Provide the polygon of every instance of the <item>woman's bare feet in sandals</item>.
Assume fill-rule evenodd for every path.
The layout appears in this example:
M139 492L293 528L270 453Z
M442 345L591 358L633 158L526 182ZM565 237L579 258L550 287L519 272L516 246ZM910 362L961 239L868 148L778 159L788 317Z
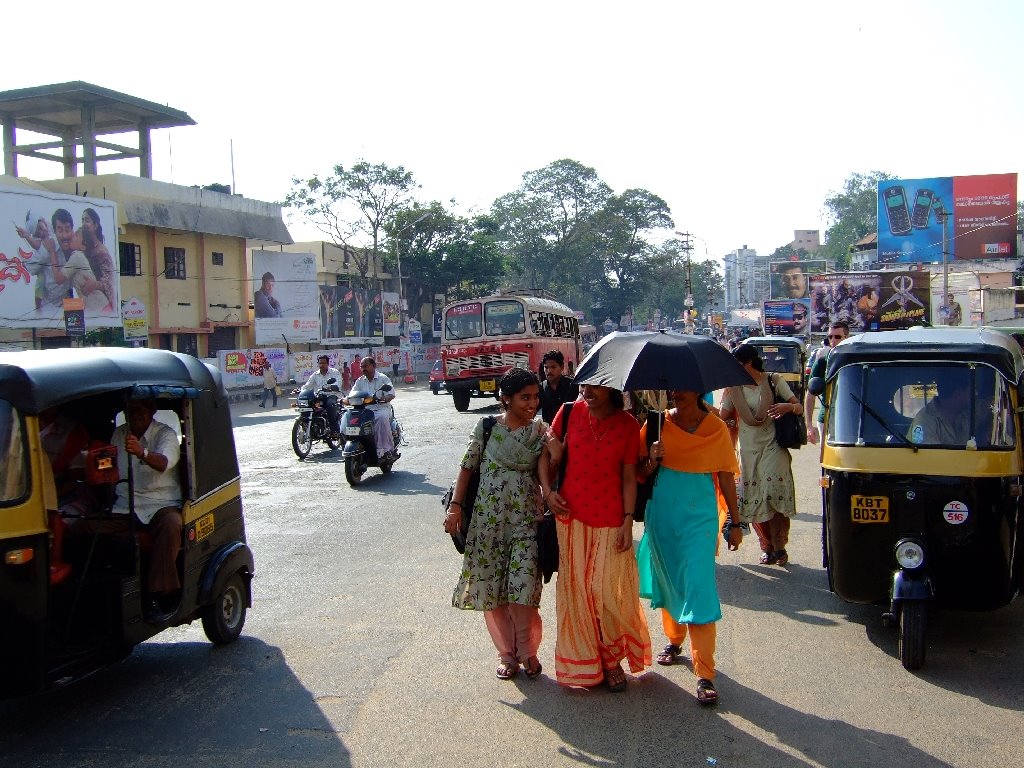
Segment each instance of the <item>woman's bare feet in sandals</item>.
M499 662L496 671L496 678L503 680L511 680L516 677L519 670L519 666L518 663L508 662Z
M537 677L541 674L543 669L541 663L536 656L530 656L523 665L524 671L527 677L532 679Z
M682 650L680 646L675 644L670 643L664 647L663 651L657 655L656 660L659 665L666 666L670 666L674 664L676 660L681 654Z
M698 680L696 693L698 703L704 706L711 706L717 704L718 700L718 694L712 681L708 679L702 678Z
M620 665L613 668L605 670L605 680L608 686L609 691L614 692L619 692L624 690L627 684L626 676Z

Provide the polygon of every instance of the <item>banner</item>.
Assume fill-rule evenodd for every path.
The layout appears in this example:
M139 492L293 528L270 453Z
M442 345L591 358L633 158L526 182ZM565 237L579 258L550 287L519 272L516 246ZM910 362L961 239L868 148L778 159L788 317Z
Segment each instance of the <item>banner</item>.
M763 318L764 334L769 337L774 335L804 337L808 336L810 329L810 299L802 299L793 301L773 300L764 302L763 311Z
M63 305L65 328L65 332L68 337L84 337L86 332L85 319L85 307L84 300L80 297L74 298L64 298Z
M121 310L123 325L123 332L125 340L136 339L147 339L149 334L148 318L145 304L135 296L122 300Z
M817 260L792 260L772 262L770 266L771 280L771 290L770 297L774 299L800 299L809 298L809 281L811 276L825 272L827 267L827 261L819 259Z
M398 336L400 332L400 321L399 294L396 292L385 292L382 294L383 300L383 332L385 336Z
M65 328L64 299L72 297L83 299L84 329L121 327L120 270L114 255L118 254L116 205L111 201L41 192L0 188L0 328Z
M256 344L268 344L280 342L283 336L286 340L305 343L320 341L320 309L316 281L316 264L314 254L306 254L266 251L254 251L252 256L253 268L253 300Z
M937 263L943 260L944 220L947 259L972 260L998 258L1016 258L1016 212L1017 174L1006 174L882 181L878 183L878 260L888 263Z
M217 353L217 363L226 388L232 388L254 386L262 386L264 366L271 365L274 369L279 382L283 386L290 378L286 348L262 348L256 349L222 350Z
M842 320L848 323L852 334L867 331L903 329L930 322L930 274L926 272L872 272L832 273L811 277L811 333L825 333L831 322Z

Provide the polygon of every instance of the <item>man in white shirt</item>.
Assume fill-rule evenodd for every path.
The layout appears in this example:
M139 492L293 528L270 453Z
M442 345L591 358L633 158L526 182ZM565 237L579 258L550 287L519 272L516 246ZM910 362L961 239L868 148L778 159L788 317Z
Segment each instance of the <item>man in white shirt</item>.
M396 397L393 389L387 392L380 392L381 388L386 385L391 386L392 382L387 376L376 371L375 361L370 357L364 357L360 365L363 375L359 377L353 385L353 389L360 389L376 394L383 403L370 406L370 410L374 411L374 430L378 459L388 452L393 451L395 447L391 429L392 408L388 403Z
M157 409L155 400L133 400L125 407L126 423L115 429L111 442L118 450L118 466L121 479L127 479L130 460L132 469L134 512L141 528L150 532L153 540L148 571L145 575L144 590L147 594L144 610L148 620L155 620L168 609L167 599L176 597L181 588L176 562L181 547L183 495L177 468L180 457L180 441L174 429L153 419ZM118 486L118 493L111 512L116 515L128 515L130 511L127 484Z
M327 386L329 379L334 379L340 389L342 382L342 375L337 369L329 366L329 357L321 354L318 358L318 370L313 372L304 385L303 389L317 391ZM335 403L328 399L324 399L323 404L326 410L333 437L338 437L338 416Z

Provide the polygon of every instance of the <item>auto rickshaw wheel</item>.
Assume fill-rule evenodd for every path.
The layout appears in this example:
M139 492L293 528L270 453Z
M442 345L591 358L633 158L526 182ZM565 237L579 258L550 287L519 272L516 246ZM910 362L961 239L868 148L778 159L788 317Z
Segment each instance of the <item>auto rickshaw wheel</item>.
M926 648L925 640L927 619L927 603L922 600L902 601L899 620L899 655L903 667L908 670L915 670L921 668L925 662Z
M301 461L309 455L312 445L311 424L300 417L293 425L292 434L292 444L294 452Z
M240 634L244 625L247 611L247 601L245 588L241 575L235 572L230 576L212 604L203 607L201 614L203 629L209 640L215 644L222 645L235 641Z
M361 464L357 457L347 457L345 460L345 477L350 486L354 487L359 484L365 469Z

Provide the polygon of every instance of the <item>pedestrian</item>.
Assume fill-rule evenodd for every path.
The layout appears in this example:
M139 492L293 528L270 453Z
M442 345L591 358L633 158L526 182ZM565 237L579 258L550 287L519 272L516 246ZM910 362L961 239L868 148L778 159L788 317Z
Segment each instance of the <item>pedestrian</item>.
M542 417L549 425L553 420L562 403L575 401L579 394L579 388L571 377L564 375L564 356L560 351L552 350L545 353L542 360L543 379L540 396Z
M716 584L715 565L719 530L728 537L729 549L737 549L742 538L738 514L735 478L739 470L728 427L709 408L698 392L681 390L670 393L676 408L669 410L655 440L647 450L647 423L641 430L641 453L647 454L638 466L638 477L647 481L660 464L644 521L645 532L637 551L641 597L649 599L652 608L660 609L663 628L669 642L657 657L658 664L670 667L681 654L683 643L689 635L693 670L697 677L696 700L705 706L717 703L718 694L714 685L715 673L716 623L723 617Z
M732 353L756 383L726 389L721 408L722 417L731 428L738 424L739 434L741 478L738 506L740 522L753 523L761 548L760 563L786 565L789 559L787 548L791 518L797 513L790 452L776 441L774 420L785 413L792 412L799 415L804 411L782 376L771 377L763 371L763 363L755 346L743 343ZM783 402L775 403L775 394Z
M273 407L277 408L277 391L278 381L273 366L269 362L265 364L263 371L263 387L262 398L259 407L263 408L265 407L268 396L272 396L273 402Z
M632 528L636 494L635 468L640 446L640 429L635 419L625 410L622 391L584 383L581 402L575 402L566 420L567 403L560 408L549 433L555 438L548 443L553 463L565 462L564 480L557 491L544 486L546 502L556 515L559 550L556 608L558 627L555 652L557 681L567 685L592 687L605 681L611 691L623 691L628 681L620 663L626 661L634 675L651 665L651 644L647 622L639 599L638 570L632 547Z
M390 360L392 367L394 380L397 381L401 359L401 351L397 348L393 348L390 353Z
M455 608L484 611L484 622L498 654L497 678L508 681L517 675L521 664L528 678L538 677L543 668L537 656L542 634L539 606L543 582L538 560L537 528L543 509L540 487L548 487L548 460L540 461L548 426L537 417L539 402L539 381L535 373L514 367L498 381L502 413L497 419L483 451L483 418L477 423L464 456L445 520L445 532L454 533L462 525L462 504L472 472L480 468L479 489L467 532L462 572L451 601Z
M845 321L833 321L829 327L826 340L827 349L818 354L812 367L809 378L824 378L827 365L827 357L831 350L850 335L849 324ZM824 407L820 411L816 422L814 419L815 407L817 399L809 390L805 396L804 408L808 442L812 444L817 444L819 439L819 426L824 424Z
M359 353L355 353L349 367L351 386L361 375L361 361L363 356Z

